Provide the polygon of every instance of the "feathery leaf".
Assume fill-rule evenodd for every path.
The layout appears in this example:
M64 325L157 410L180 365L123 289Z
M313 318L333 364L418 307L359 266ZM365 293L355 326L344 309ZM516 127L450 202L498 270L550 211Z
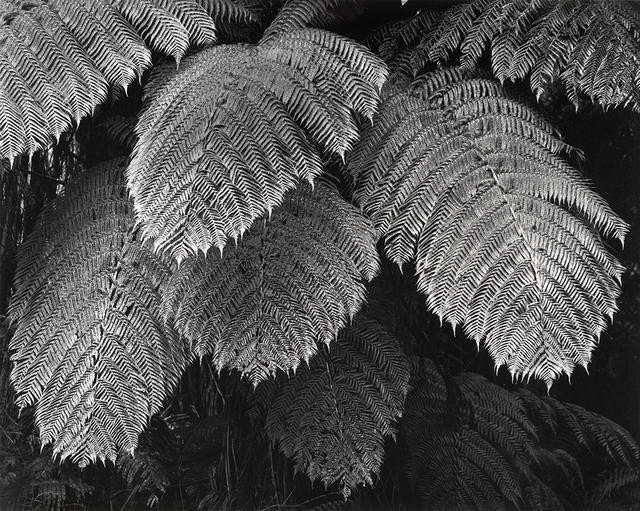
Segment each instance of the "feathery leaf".
M577 365L587 366L597 338L616 309L622 267L607 251L595 228L623 240L627 226L591 188L585 178L561 157L567 148L546 120L525 104L511 98L498 83L481 75L452 68L420 76L409 90L397 89L389 94L371 128L366 131L354 151L350 166L356 181L356 200L370 217L385 240L386 251L391 260L401 265L415 259L419 290L426 294L428 307L455 326L462 325L466 334L479 343L483 340L497 365L506 364L514 377L537 377L549 383L562 372L570 374Z
M146 108L136 128L139 139L127 176L144 239L153 239L157 250L168 253L179 262L192 253L205 252L214 246L222 250L229 238L238 239L256 219L280 204L285 192L295 187L299 177L311 181L323 170L320 157L301 127L328 150L344 156L358 137L354 114L372 118L377 106L377 92L385 79L385 68L377 57L353 42L328 32L308 29L289 32L258 46L224 45L211 48L185 60L179 71L166 66L159 69L147 90Z
M254 226L238 246L227 251L222 258L217 254L189 258L177 268L166 287L162 307L164 319L172 319L179 333L194 343L195 354L202 356L210 354L215 365L219 370L225 367L237 369L255 384L280 369L287 371L297 368L301 360L307 361L316 352L318 343L331 343L342 326L358 312L364 300L365 293L364 282L372 279L379 269L373 230L368 220L327 185L319 184L313 193L307 185L287 195L283 205L274 212L270 220Z
M53 138L57 138L75 122L92 113L95 107L105 100L109 86L119 86L125 89L151 65L151 48L180 60L191 45L206 45L216 42L217 21L251 22L254 18L250 12L232 4L229 0L116 0L35 0L27 2L0 2L0 156L11 159L24 152L30 153L49 146Z
M284 454L295 459L296 470L304 470L313 482L318 478L327 486L337 482L343 495L347 498L358 484L373 484L372 477L380 471L384 455L384 437L395 437L395 419L402 414L404 396L408 388L409 366L396 340L383 330L377 322L360 316L353 325L343 328L335 342L315 356L308 365L301 366L294 377L282 384L276 392L268 412L266 427L268 436L277 443Z
M114 460L119 452L132 452L150 416L158 410L164 398L174 388L186 362L185 347L172 329L163 325L159 317L160 298L157 289L168 273L168 268L140 243L133 225L132 206L126 195L123 161L114 161L91 168L65 189L65 194L47 205L39 217L36 228L19 249L19 262L14 281L15 289L9 308L9 319L16 329L10 347L15 365L11 374L20 408L35 404L35 419L43 444L52 443L55 454L73 459L81 464L98 459Z

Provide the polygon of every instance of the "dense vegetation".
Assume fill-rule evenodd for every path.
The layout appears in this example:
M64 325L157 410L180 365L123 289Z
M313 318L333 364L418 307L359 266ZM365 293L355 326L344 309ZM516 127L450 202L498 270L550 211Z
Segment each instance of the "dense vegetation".
M640 509L639 385L638 308L637 179L633 173L640 104L640 12L632 3L602 0L472 0L468 2L370 2L362 0L6 0L1 2L0 83L0 342L3 348L0 370L0 508L5 509L567 509Z

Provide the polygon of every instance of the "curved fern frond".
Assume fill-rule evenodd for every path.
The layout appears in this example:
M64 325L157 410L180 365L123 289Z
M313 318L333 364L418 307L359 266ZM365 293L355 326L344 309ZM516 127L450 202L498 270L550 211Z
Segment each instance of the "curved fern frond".
M258 46L223 45L211 48L185 60L178 72L172 66L160 68L147 90L146 108L136 128L139 139L127 175L144 238L153 238L157 250L168 253L179 262L189 255L215 246L222 250L229 238L238 239L257 218L280 204L285 192L295 187L299 177L311 181L323 170L320 157L301 127L328 150L344 156L358 137L354 113L371 119L377 107L378 91L385 77L385 68L379 59L362 47L346 39L328 32L312 29L289 32Z
M469 373L445 380L431 361L422 359L415 368L411 391L407 397L404 415L400 424L400 431L408 446L407 475L425 505L430 509L585 509L585 494L595 495L603 506L624 502L626 491L631 496L636 478L633 471L638 462L638 445L623 428L602 417L574 405L562 403L549 397L540 398L530 393L513 393L489 382L481 376ZM613 490L617 482L622 490L617 496ZM609 460L603 463L602 454L607 451ZM595 481L592 475L594 469L598 472Z
M521 389L522 400L527 408L527 415L540 433L543 443L548 447L559 448L572 453L579 459L585 458L597 460L602 469L614 467L634 467L640 459L640 448L629 432L611 420L576 405L560 402L550 397L539 397Z
M374 483L372 477L380 471L384 455L384 438L388 436L395 438L395 419L402 414L404 397L408 387L409 366L397 342L374 321L361 316L353 324L341 330L336 341L315 355L309 365L302 365L293 377L279 388L269 409L266 424L266 432L272 440L277 442L283 453L295 460L297 470L305 471L312 481L320 479L326 487L337 482L345 499L357 485Z
M496 81L455 69L446 69L418 78L412 89L395 92L386 99L373 126L366 131L354 152L350 168L357 181L355 196L383 236L388 257L400 265L415 260L419 290L426 294L428 306L455 327L462 324L466 334L479 343L483 340L498 366L505 363L514 377L537 377L548 383L563 372L570 375L576 365L586 366L607 318L615 313L622 267L608 252L594 228L623 241L627 226L591 188L585 178L560 156L567 148L546 120L526 105L509 97Z
M114 460L119 452L132 452L150 416L158 410L164 398L175 386L186 363L185 347L176 334L159 320L160 298L157 289L169 270L138 240L124 181L123 162L113 161L96 167L82 174L76 182L66 188L64 195L45 207L33 232L20 248L9 317L16 330L10 345L14 365L11 376L20 409L35 404L35 420L43 444L52 443L54 452L62 458L70 457L81 464L98 459Z
M281 7L276 16L264 33L261 39L261 43L272 41L282 35L292 31L311 27L318 28L324 28L340 17L340 11L347 12L352 11L364 2L361 0L287 0L285 4Z
M252 20L251 13L233 4L230 0L182 0L178 2L167 0L34 0L5 2L0 5L0 156L11 159L24 152L30 153L49 146L53 138L57 138L75 122L92 113L95 107L106 99L108 86L119 86L125 89L151 65L151 48L180 60L191 45L206 45L216 42L217 21L228 22L230 18L248 22Z
M529 475L527 465L535 446L536 435L526 416L524 407L515 396L496 386L483 389L465 375L461 385L446 383L430 360L421 360L418 380L412 384L413 390L408 394L400 430L409 448L407 474L424 505L431 509L505 509L518 508L523 503L524 492L520 481L524 479L532 486L535 481Z
M274 212L270 220L254 227L237 247L228 250L222 258L215 254L190 258L177 268L167 285L162 307L164 319L172 319L178 332L194 343L195 354L202 356L210 354L216 367L237 369L255 384L281 369L287 372L298 367L300 360L308 361L317 349L317 343L331 343L342 326L358 312L364 300L365 292L364 281L372 279L378 272L378 260L373 229L368 220L327 185L320 184L313 193L308 185L285 197L283 205Z
M612 471L604 475L599 481L598 485L592 489L588 496L585 511L636 511L640 510L640 468L636 467L634 468L620 468Z
M529 79L532 90L539 98L555 80L562 82L571 101L577 105L584 96L606 108L631 105L636 110L640 109L640 14L630 3L619 0L536 0L474 0L451 8L443 14L430 12L420 13L412 20L387 35L386 41L400 54L403 48L408 48L408 55L398 59L409 63L407 67L414 73L421 71L428 62L443 64L448 62L453 55L459 54L461 66L472 70L486 54L490 54L492 71L500 81Z

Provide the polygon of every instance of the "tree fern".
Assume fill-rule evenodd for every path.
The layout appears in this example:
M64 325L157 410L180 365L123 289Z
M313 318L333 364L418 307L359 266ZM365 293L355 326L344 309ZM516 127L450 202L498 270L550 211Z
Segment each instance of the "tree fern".
M173 320L178 331L193 343L195 353L201 356L210 354L213 362L219 370L225 367L237 369L256 383L281 369L285 371L296 369L301 359L307 361L316 352L318 343L330 343L348 318L352 318L361 307L365 295L364 282L373 278L378 270L378 261L371 224L326 184L320 184L314 193L306 186L287 196L283 205L274 212L271 219L254 226L238 246L230 250L221 258L216 254L191 258L181 264L168 282L162 306L164 318Z
M356 198L384 237L387 255L400 265L415 260L419 289L426 294L428 306L455 327L462 324L466 333L479 343L483 340L498 366L505 363L514 376L537 377L549 383L561 372L570 374L578 364L586 367L596 340L615 310L622 268L606 249L593 227L622 240L628 227L589 186L585 179L560 156L569 148L557 138L548 122L525 104L511 98L496 81L450 68L420 77L410 89L389 93L373 126L364 133L350 164L356 180Z
M640 108L640 30L640 14L630 3L620 0L541 0L533 2L526 0L475 0L452 7L444 13L429 11L420 12L410 21L389 26L378 42L384 46L388 56L392 55L404 64L404 69L414 73L421 71L427 63L445 64L455 55L459 55L461 65L466 69L473 69L486 54L490 55L493 73L499 81L529 79L531 87L538 97L556 80L560 80L564 85L569 98L577 105L582 98L588 98L604 107L629 105L636 109Z
M251 21L251 13L227 0L183 0L176 2L165 0L93 0L89 2L78 0L4 1L0 6L2 22L2 42L0 46L0 113L2 134L0 138L0 157L12 158L24 152L31 153L48 145L71 125L72 120L78 122L106 98L108 87L119 86L125 88L151 65L151 48L180 60L191 45L206 45L216 42L217 21Z
M167 268L140 244L133 224L132 207L126 195L122 162L115 161L90 169L66 189L64 195L48 205L40 216L35 230L20 248L20 259L15 278L15 292L10 303L9 318L15 330L10 346L14 366L11 376L20 409L35 403L35 419L43 444L53 443L54 453L64 458L70 456L81 464L97 459L115 460L118 451L131 452L136 448L138 435L176 383L186 362L185 348L174 331L160 322L158 286L167 276Z
M214 246L222 250L229 238L238 239L251 225L253 220L277 206L286 191L294 188L300 177L311 182L322 170L320 157L301 127L326 149L343 156L358 137L354 113L371 119L377 107L377 92L387 74L380 60L362 47L337 35L314 29L300 29L281 34L256 46L224 45L211 48L185 60L177 72L174 66L160 67L146 92L146 108L136 128L139 139L127 175L143 237L153 239L157 250L168 253L179 262L191 253L206 252Z
M295 459L296 470L305 471L312 481L319 480L327 486L337 482L345 498L360 484L373 484L373 477L381 469L384 453L384 437L395 437L394 420L402 414L404 396L408 386L409 366L399 349L397 342L374 321L361 316L350 326L343 328L335 342L315 356L309 364L299 367L295 376L273 390L266 421L266 431L270 438L277 443L284 454ZM263 396L270 394L262 389Z

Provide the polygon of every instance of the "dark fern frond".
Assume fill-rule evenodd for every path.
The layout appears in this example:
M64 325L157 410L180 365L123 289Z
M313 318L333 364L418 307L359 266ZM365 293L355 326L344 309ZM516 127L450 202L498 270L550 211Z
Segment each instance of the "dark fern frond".
M135 132L135 126L137 122L137 118L133 117L115 116L111 116L99 124L98 127L102 130L112 139L116 142L129 150L133 150L136 144L138 139Z
M116 468L126 482L129 488L135 488L138 493L140 491L149 493L149 502L158 501L166 491L170 483L163 465L160 461L153 453L139 449L134 455L127 453L120 453L116 461Z
M410 89L390 92L372 126L365 131L353 154L349 167L356 180L355 197L385 240L386 254L399 265L415 260L419 290L426 294L428 306L455 327L462 324L466 334L479 343L483 340L498 366L505 363L514 377L537 377L549 383L562 372L570 374L576 365L586 366L606 321L615 312L622 266L606 249L595 228L622 241L628 227L591 188L585 178L561 157L566 148L546 119L525 104L510 97L497 82L481 75L452 68L421 76Z
M299 177L311 181L323 170L320 156L301 128L328 150L344 157L358 136L354 113L371 119L376 110L379 90L385 78L385 68L379 59L362 47L342 37L320 30L307 29L288 32L257 46L224 45L205 50L185 60L177 72L172 65L159 68L147 91L146 108L136 129L139 139L127 176L144 239L152 238L157 249L180 261L192 253L205 252L214 246L222 250L229 238L238 239L256 219L279 205L286 191L295 187Z
M525 497L524 488L545 494L550 504L559 499L531 474L528 465L536 446L536 434L526 416L524 407L517 397L495 385L485 386L471 375L462 375L460 382L446 382L430 360L421 360L419 370L406 401L405 413L401 421L401 432L409 450L407 464L408 477L424 505L431 509L508 509L521 507Z
M579 460L598 460L598 470L604 470L613 467L634 467L640 460L640 449L637 443L625 429L608 419L574 404L564 403L550 397L538 397L529 392L523 390L519 392L527 409L527 415L540 433L542 442L549 448L557 448L573 453ZM589 461L586 465L593 465L593 461Z
M630 3L620 0L515 0L475 0L449 8L445 13L418 13L415 18L387 35L387 45L395 48L396 61L403 61L409 65L397 66L400 71L417 74L429 63L446 64L459 53L461 66L472 70L486 54L490 55L493 73L500 81L529 79L532 91L539 97L557 80L563 83L570 100L578 105L581 98L586 97L605 108L630 105L635 109L640 109L640 15ZM402 58L403 48L410 56Z
M586 511L636 511L640 510L640 468L636 467L634 468L618 468L605 474L599 481L597 485L590 491L585 508Z
M35 420L43 444L53 443L54 453L63 459L69 457L82 464L99 459L115 460L118 452L132 452L137 445L138 435L174 387L186 363L185 347L172 329L162 324L159 317L160 298L157 289L168 274L168 268L140 243L134 225L132 209L125 187L122 161L114 161L96 167L84 173L40 214L36 228L20 248L9 318L16 331L10 343L14 365L11 375L20 409L35 404Z
M454 378L444 378L431 361L423 359L414 368L411 391L408 395L400 430L408 449L407 474L424 505L431 509L586 509L587 495L605 508L616 509L638 490L637 483L638 445L623 428L602 417L574 405L562 403L549 397L538 397L528 392L510 392L475 374L464 373Z
M106 100L108 87L115 85L125 89L151 65L151 48L180 60L191 45L207 45L216 42L217 22L225 23L231 19L251 21L253 17L250 11L236 6L228 0L182 0L178 2L167 0L36 0L30 1L3 2L0 6L2 40L0 47L0 156L11 159L24 152L30 153L49 146L53 138L57 138L75 122L92 113L96 106Z
M313 357L309 365L300 365L294 377L280 385L270 406L266 422L266 431L270 438L277 443L282 452L295 460L297 470L304 471L312 481L319 479L327 486L338 482L342 494L347 498L358 484L373 484L373 476L379 472L383 462L385 437L395 437L395 419L402 414L404 397L408 387L409 366L396 341L374 321L360 316L350 325L341 331L336 341Z
M194 343L195 354L202 356L210 354L212 361L219 370L226 367L236 369L256 384L280 368L286 372L297 367L301 360L307 361L317 351L317 344L332 342L340 328L358 312L364 300L365 292L364 282L372 279L378 271L378 260L373 229L369 221L337 194L329 185L319 184L314 192L307 185L289 194L270 219L255 225L238 246L227 251L222 258L215 254L189 258L177 268L167 285L162 307L164 318L172 319L179 333Z

